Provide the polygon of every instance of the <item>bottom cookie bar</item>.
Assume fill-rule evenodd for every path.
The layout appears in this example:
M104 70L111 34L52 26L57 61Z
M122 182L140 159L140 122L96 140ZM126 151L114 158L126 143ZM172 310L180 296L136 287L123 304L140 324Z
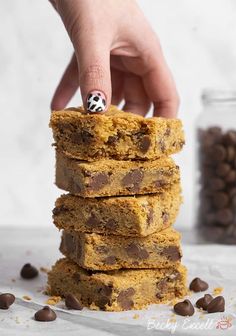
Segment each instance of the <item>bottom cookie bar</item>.
M101 272L91 271L87 271L68 259L59 259L48 274L48 295L58 295L63 297L68 294L74 294L81 302L85 306L95 310L120 311L135 309L141 309L150 304L160 303L164 303L174 299L183 297L186 293L186 269L183 265L179 265L175 268L155 269L137 269Z

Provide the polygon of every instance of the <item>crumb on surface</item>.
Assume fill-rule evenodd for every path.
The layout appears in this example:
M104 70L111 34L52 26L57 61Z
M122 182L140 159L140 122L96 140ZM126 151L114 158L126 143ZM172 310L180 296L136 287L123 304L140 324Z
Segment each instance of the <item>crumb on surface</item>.
M33 299L29 296L27 294L26 296L25 294L22 298L25 300L29 301Z
M40 271L44 273L48 274L49 270L48 268L44 267L40 267Z
M55 305L61 301L63 299L59 296L53 296L49 298L48 299L45 303L49 305Z
M139 314L134 314L133 317L133 319L138 319L140 317Z
M213 295L218 295L222 293L223 289L223 287L217 287L213 289Z
M16 282L16 279L12 278L11 280L12 282Z

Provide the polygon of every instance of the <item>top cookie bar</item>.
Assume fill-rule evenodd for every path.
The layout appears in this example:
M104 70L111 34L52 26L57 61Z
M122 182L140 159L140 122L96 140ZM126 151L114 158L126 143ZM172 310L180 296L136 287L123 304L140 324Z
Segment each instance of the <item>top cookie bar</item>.
M50 124L56 144L57 149L70 157L88 161L92 161L104 158L110 158L120 160L138 160L156 159L164 155L169 155L180 151L184 143L184 135L181 121L177 119L168 119L157 117L147 118L118 110L115 106L111 106L108 111L103 114L89 114L85 112L83 108L71 108L59 111L53 111L51 117Z

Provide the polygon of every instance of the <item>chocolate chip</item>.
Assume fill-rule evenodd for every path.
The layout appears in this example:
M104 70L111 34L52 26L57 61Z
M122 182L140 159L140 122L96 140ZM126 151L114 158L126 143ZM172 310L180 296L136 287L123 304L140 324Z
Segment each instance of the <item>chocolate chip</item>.
M103 260L104 263L108 265L112 265L116 264L116 257L114 256L109 256Z
M101 189L107 184L109 183L108 175L105 173L101 172L101 173L94 174L90 179L88 186L89 189L93 191L97 191Z
M81 145L79 144L83 144L87 145L92 143L91 142L93 141L93 135L88 132L89 131L84 130L83 131L76 133L72 133L71 137L71 141L75 143Z
M192 316L194 313L194 308L192 304L189 300L185 299L187 300L185 300L174 305L174 310L176 314L183 316Z
M236 131L232 130L229 131L224 135L223 140L226 145L230 145L235 146L236 144Z
M169 214L166 212L162 212L162 216L163 224L165 225L169 223Z
M223 163L218 164L216 168L216 174L221 177L223 177L227 175L230 170L231 169L229 164L223 162Z
M9 307L13 304L15 300L15 296L13 294L9 293L2 293L4 294L0 294L0 309L5 309L3 310L9 309Z
M158 179L160 180L156 180L154 183L156 188L161 188L166 186L167 185L166 181L162 180Z
M65 252L71 254L75 253L76 249L76 245L75 240L73 234L64 231L62 235L62 237L60 249Z
M36 321L45 322L47 322L54 321L57 317L56 313L49 307L47 305L40 310L36 312L34 316Z
M96 247L96 251L101 254L107 254L109 251L109 247L105 245L99 245Z
M151 140L149 136L147 135L143 135L145 136L142 136L139 143L139 147L140 149L143 154L147 153L147 152L149 149L151 144Z
M236 151L234 147L232 146L228 146L227 149L227 160L228 162L232 162L236 156Z
M211 159L215 162L217 162L224 161L224 160L226 157L226 152L225 148L221 145L214 145L216 146L212 146L210 154Z
M222 209L226 207L229 202L229 198L227 194L224 192L216 192L218 193L214 194L212 201L213 205L218 209Z
M86 222L86 225L92 227L98 227L100 224L100 222L97 217L93 214L91 214L91 215Z
M231 210L227 208L226 209L222 209L217 211L215 215L215 218L217 222L225 226L227 226L233 219L233 214Z
M100 295L105 296L110 296L112 294L113 286L114 285L102 285L104 286L100 287L98 291Z
M118 302L122 309L127 310L132 309L132 308L134 304L133 300L129 297L132 297L135 293L135 292L134 288L131 287L125 290L122 290L119 294L117 298L117 302Z
M174 246L170 246L163 248L161 254L171 261L177 261L181 259L181 254L179 248L180 247Z
M210 189L217 191L217 190L221 190L225 187L225 183L222 179L218 178L213 178L209 181L209 185Z
M119 136L117 135L113 135L115 136L109 136L107 143L107 144L112 145L116 143L119 139Z
M225 182L228 183L235 183L236 181L236 172L235 170L231 170L225 177Z
M125 249L127 253L127 254L130 258L137 259L147 259L149 256L149 254L147 250L142 248L138 245L134 243L130 243Z
M201 298L197 300L196 305L197 308L200 308L204 310L207 310L207 307L209 303L213 300L213 297L209 294L205 294L203 298L202 296Z
M189 289L195 292L199 292L207 290L209 286L206 282L197 277L198 278L194 278L190 284Z
M24 265L21 270L20 274L22 278L27 279L32 279L38 276L38 270L33 266L29 263L28 263Z
M167 278L164 278L157 282L156 286L158 290L157 294L156 292L156 298L158 299L160 299L164 296L167 291L168 287L167 280L168 282Z
M130 191L137 192L142 181L144 173L139 169L136 169L132 170L123 177L122 181L122 185L126 187L129 187Z
M153 208L149 208L147 215L147 227L149 227L152 222L153 224L154 216L154 212Z
M116 228L117 226L117 222L113 219L109 219L105 224L106 228L110 230L112 230Z
M225 300L223 296L217 296L219 297L215 297L208 305L207 308L207 312L209 313L224 312L225 310Z
M99 298L97 299L95 303L100 309L105 310L106 305L110 305L111 297L113 289L113 286L111 285L104 285L99 288L98 289Z
M67 206L66 208L66 206L62 204L63 205L57 206L52 210L54 211L52 211L54 216L60 215L60 214L65 212L70 210L68 208Z
M68 294L67 296L66 294L65 300L65 304L68 309L81 310L83 309L83 307L79 301L74 295L70 294Z

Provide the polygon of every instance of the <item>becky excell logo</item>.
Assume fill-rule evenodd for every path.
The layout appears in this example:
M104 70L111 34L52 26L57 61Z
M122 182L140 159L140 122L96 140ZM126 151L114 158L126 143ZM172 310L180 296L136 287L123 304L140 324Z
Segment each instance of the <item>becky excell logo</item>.
M233 318L230 316L224 316L219 319L215 319L209 318L199 321L194 321L193 323L192 319L188 318L184 318L183 320L178 320L178 321L172 318L171 318L166 321L159 321L155 319L149 319L147 322L147 330L155 329L158 330L169 330L171 334L174 334L177 329L180 330L212 330L216 329L221 330L226 330L231 328L233 323Z

